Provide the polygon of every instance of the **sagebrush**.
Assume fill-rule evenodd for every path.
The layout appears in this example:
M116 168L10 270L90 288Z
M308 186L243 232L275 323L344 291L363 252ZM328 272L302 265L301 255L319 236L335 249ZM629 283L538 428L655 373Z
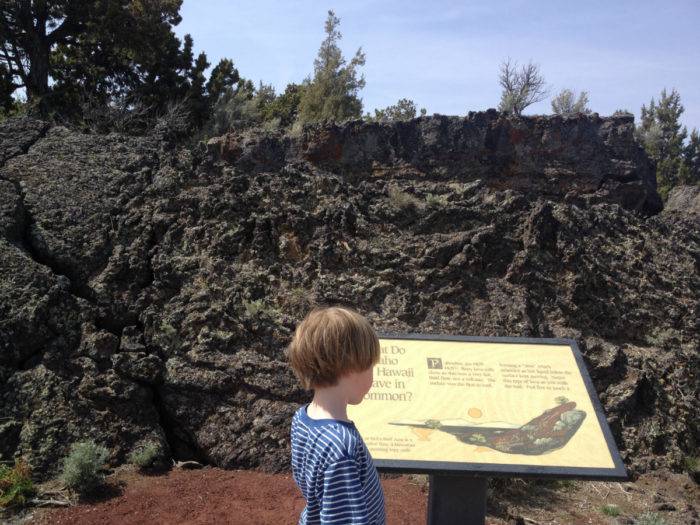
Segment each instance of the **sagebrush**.
M161 448L159 444L151 441L144 444L138 447L130 453L128 458L130 463L134 464L141 468L150 468L156 466L161 457Z
M109 454L106 448L97 444L93 441L85 441L72 444L69 455L64 460L63 471L61 477L66 486L80 494L88 494L98 488L104 482L103 467Z

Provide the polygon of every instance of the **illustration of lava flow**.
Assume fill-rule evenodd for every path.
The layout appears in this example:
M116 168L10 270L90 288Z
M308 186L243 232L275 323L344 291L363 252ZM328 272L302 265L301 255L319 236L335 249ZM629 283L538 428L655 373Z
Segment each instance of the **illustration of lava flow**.
M426 440L429 433L435 430L451 434L464 443L490 448L507 454L541 455L564 447L581 426L586 416L586 411L575 409L577 403L562 399L559 405L548 410L521 426L504 422L494 422L484 423L472 422L461 419L449 420L404 420L391 422L391 425L410 426L421 440Z

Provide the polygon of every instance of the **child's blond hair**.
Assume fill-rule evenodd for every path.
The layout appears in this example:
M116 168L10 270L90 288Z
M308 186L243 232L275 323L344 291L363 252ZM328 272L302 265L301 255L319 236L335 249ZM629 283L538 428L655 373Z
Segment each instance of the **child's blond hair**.
M326 307L313 309L297 327L292 340L287 350L289 362L295 374L305 389L335 385L340 377L348 373L363 371L375 365L380 359L380 346L378 337L368 321L361 315L352 309L343 307Z

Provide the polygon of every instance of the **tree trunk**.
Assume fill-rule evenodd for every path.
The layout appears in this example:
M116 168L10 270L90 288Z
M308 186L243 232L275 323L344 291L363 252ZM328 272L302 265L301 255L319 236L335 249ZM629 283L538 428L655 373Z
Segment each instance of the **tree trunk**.
M45 98L49 91L48 81L50 64L49 60L51 44L46 34L46 26L48 13L45 2L37 2L35 15L36 25L30 22L32 26L28 36L28 56L30 63L30 68L26 88L28 101L32 103L31 105L37 108L42 115L46 113L47 106Z

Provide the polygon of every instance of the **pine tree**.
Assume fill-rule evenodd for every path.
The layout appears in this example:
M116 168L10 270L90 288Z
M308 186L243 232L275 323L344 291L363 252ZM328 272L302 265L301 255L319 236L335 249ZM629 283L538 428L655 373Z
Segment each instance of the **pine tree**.
M366 85L363 74L358 77L358 67L365 65L365 56L360 47L347 65L337 44L342 36L338 29L340 19L336 17L333 11L329 9L325 27L326 37L319 50L318 55L314 62L314 73L313 78L307 78L304 82L304 87L299 106L298 121L303 122L315 122L327 120L340 121L351 118L359 118L362 114L362 102L357 93Z

